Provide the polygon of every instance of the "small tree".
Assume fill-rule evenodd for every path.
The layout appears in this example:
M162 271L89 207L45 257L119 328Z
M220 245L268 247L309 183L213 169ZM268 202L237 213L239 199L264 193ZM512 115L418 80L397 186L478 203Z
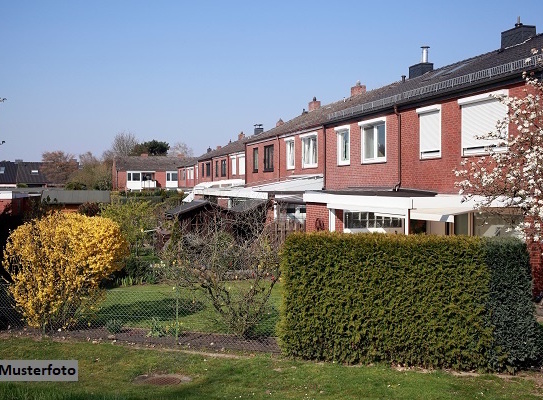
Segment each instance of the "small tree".
M109 204L101 204L100 216L114 220L120 227L122 234L129 244L130 248L132 254L138 255L139 250L143 245L143 241L146 236L145 231L155 228L157 223L153 213L154 206L148 201L144 201L136 199L127 199L125 203L119 200L113 201Z
M255 328L268 310L267 303L272 290L278 279L279 271L278 244L266 228L266 207L258 207L239 213L217 209L209 212L201 219L198 227L185 224L177 227L172 234L172 238L163 253L167 266L168 278L178 285L187 286L202 293L211 303L223 322L235 333L244 336L253 336Z
M526 86L522 97L504 97L499 100L508 107L508 115L504 120L497 123L495 131L484 134L479 138L493 140L497 147L490 147L489 156L463 160L461 168L455 171L457 177L461 178L457 185L466 200L475 200L477 209L492 213L499 213L502 218L509 221L510 229L514 229L523 234L533 254L542 254L543 246L543 237L541 233L543 223L543 83L532 74L525 74ZM531 273L534 280L533 294L538 297L543 291L543 269L533 264ZM541 67L543 58L534 50L529 62Z
M50 183L64 185L70 177L78 168L78 164L74 159L72 154L66 153L60 150L47 152L42 153L42 171Z
M25 223L12 232L5 247L3 266L10 274L13 282L8 288L29 326L45 328L69 327L77 323L79 315L89 308L100 292L100 282L122 266L119 262L127 253L127 245L120 232L119 226L109 219L98 217L88 217L78 214L54 213L43 218Z
M497 123L495 131L484 134L479 138L493 140L497 147L491 147L488 156L474 159L467 159L462 162L462 168L455 171L457 177L464 178L456 184L465 198L477 200L477 208L491 212L497 203L504 207L516 210L523 216L525 222L518 227L530 240L539 241L543 239L541 232L543 216L543 82L525 73L526 83L525 94L521 97L503 97L499 100L508 107L508 117ZM494 150L506 147L506 151ZM509 126L516 128L510 130Z
M70 180L66 186L66 188L80 189L97 190L111 190L112 184L111 179L111 169L104 160L103 162L97 158L90 152L87 152L79 156L81 168L71 175Z
M163 141L158 141L153 139L153 140L141 143L134 147L131 155L139 156L143 153L147 153L148 155L155 156L166 156L168 151L170 147L168 143Z
M123 156L127 156L131 155L134 150L134 148L138 145L138 141L134 134L130 132L119 132L114 138L110 149L106 150L103 154L103 160L111 162L116 157Z

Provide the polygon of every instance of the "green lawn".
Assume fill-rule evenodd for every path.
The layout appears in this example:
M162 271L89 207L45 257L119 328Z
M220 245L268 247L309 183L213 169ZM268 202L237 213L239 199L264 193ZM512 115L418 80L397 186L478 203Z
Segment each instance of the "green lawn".
M217 358L207 355L188 354L174 351L140 350L108 344L74 343L57 343L46 340L14 339L3 339L0 343L0 359L75 359L79 361L79 381L68 383L0 383L0 399L66 400L71 399L111 400L130 399L233 399L239 398L268 399L426 399L538 399L543 395L542 389L537 387L533 380L525 377L514 377L506 379L493 375L470 376L460 377L439 371L426 373L410 371L398 371L386 366L345 366L336 364L295 361L261 355L248 358ZM161 386L139 385L132 382L139 374L174 373L189 376L192 382L175 386Z
M228 333L228 328L221 323L220 317L206 298L198 291L183 288L177 290L167 285L139 285L112 289L107 291L105 300L99 306L96 322L100 325L105 325L109 319L121 320L125 327L138 327L149 328L154 320L165 325L174 325L177 311L182 330L190 331ZM256 330L257 335L275 336L275 326L278 319L278 311L281 298L281 286L278 282L274 287L269 303L269 307ZM247 281L238 281L229 283L234 291L251 283Z

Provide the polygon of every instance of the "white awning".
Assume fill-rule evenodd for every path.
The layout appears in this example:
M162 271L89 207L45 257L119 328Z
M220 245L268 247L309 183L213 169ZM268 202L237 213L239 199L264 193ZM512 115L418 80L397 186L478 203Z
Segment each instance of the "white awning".
M453 208L427 208L415 209L411 210L410 217L411 219L431 221L444 222L454 222L454 216L467 213L473 211L473 207L455 207Z

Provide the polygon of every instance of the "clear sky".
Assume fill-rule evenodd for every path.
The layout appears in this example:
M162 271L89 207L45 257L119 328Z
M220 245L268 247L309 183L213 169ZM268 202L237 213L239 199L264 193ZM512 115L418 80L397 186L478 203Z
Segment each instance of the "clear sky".
M408 73L409 66L420 62L422 45L430 45L429 60L436 68L499 48L501 31L513 28L518 15L524 24L536 25L538 34L543 32L543 0L503 1L456 0L452 1L269 1L63 0L0 0L0 98L8 98L0 107L0 143L0 160L40 161L43 151L63 150L76 156L87 151L99 156L109 148L117 132L130 131L141 141L156 139L173 143L186 142L198 156L209 146L225 145L242 131L251 135L255 123L262 123L266 130L274 127L279 117L286 121L300 114L315 95L324 105L350 95L350 88L359 80L370 90L398 80Z

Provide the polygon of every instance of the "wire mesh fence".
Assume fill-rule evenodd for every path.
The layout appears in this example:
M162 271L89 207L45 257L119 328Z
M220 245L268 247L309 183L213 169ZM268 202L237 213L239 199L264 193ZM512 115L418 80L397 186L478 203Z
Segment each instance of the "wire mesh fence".
M163 284L146 284L107 289L83 310L78 311L68 328L58 328L45 325L34 331L56 336L70 337L91 340L108 340L125 341L131 343L154 344L223 350L229 350L277 352L278 348L274 338L279 308L281 285L276 284L266 305L252 322L252 328L245 332L236 331L231 322L232 315L225 315L213 305L209 298L200 290ZM17 331L22 329L29 330L24 318L18 310L6 287L2 285L0 289L0 329ZM244 281L228 282L232 303L243 300L235 295L251 283Z

